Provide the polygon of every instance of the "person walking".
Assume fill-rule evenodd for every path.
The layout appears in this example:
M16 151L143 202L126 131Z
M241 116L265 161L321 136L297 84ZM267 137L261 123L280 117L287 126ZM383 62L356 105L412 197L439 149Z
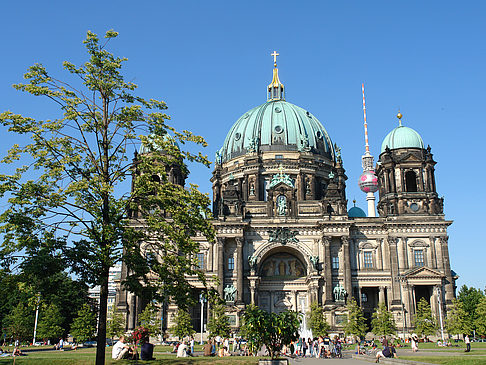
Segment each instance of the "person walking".
M418 336L415 334L413 334L411 338L411 347L413 352L417 352L418 350Z
M464 339L465 345L466 343L466 348L465 352L470 352L471 348L469 336L467 333Z

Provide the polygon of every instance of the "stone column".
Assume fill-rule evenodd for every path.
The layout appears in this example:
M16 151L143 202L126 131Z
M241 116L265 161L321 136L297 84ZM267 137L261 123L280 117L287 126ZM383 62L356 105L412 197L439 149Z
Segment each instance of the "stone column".
M382 253L383 240L381 239L377 239L378 248L377 249L377 269L379 270L383 270L383 251Z
M217 258L218 262L217 266L218 270L217 276L219 281L218 290L219 295L223 298L224 284L224 248L225 238L221 237L217 237Z
M400 282L395 282L395 278L398 278L399 271L398 268L397 245L397 238L393 237L388 237L387 240L389 252L390 267L391 281L391 285L392 289L390 295L391 293L391 302L395 302L400 300Z
M322 239L322 243L324 247L324 255L323 259L324 263L324 270L323 270L325 278L325 304L329 303L333 301L332 294L332 272L331 253L330 246L331 238L323 235Z
M385 301L385 297L384 292L385 288L384 286L380 286L379 289L379 303L384 303Z
M237 271L237 297L236 304L243 304L243 281L244 277L243 266L243 242L244 242L242 237L237 237L236 240L237 263L236 267Z
M437 256L435 244L436 241L434 236L430 236L429 239L430 246L431 258L430 266L434 269L438 268L437 267Z
M444 275L446 276L445 293L445 299L446 305L451 305L454 298L454 288L451 271L450 266L448 246L448 236L443 236L445 237L440 237L440 243L442 255L443 267Z
M343 253L343 264L344 282L344 286L348 294L348 298L351 298L353 294L352 289L352 284L350 256L349 249L349 237L347 236L341 236L342 247Z
M249 279L250 289L251 304L256 304L255 299L255 295L257 288L257 283L258 277L254 276L247 278Z

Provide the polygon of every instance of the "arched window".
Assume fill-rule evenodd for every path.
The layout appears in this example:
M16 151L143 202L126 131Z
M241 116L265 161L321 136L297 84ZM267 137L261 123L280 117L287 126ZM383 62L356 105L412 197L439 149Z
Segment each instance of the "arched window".
M409 192L417 192L417 186L416 175L414 171L407 171L405 174L406 191Z

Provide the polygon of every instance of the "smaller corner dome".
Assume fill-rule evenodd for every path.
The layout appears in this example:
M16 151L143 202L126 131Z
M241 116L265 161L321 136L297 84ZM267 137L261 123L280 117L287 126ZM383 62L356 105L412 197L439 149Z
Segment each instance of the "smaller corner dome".
M404 126L400 125L391 131L384 139L382 143L381 149L381 153L385 152L387 147L392 150L402 148L417 148L424 149L424 144L422 139L418 132L411 128Z
M366 214L361 208L354 206L348 212L348 217L351 218L360 218L367 217Z

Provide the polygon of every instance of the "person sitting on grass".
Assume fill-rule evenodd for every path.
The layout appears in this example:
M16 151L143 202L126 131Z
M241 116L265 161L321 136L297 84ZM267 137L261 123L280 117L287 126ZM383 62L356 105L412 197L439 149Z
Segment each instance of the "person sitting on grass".
M147 336L143 341L143 343L141 347L141 360L145 360L146 361L151 360L155 360L155 358L153 356L154 345L149 343L149 339Z
M127 359L132 359L136 356L133 348L125 344L125 336L121 336L118 341L117 341L113 347L112 352L112 359L116 360Z
M177 352L177 357L187 357L188 355L187 351L188 349L187 345L186 344L184 340L178 347Z
M378 363L380 358L382 357L385 358L398 358L394 345L389 345L391 346L384 347L384 349L383 350L378 352L376 356L376 361L374 362Z
M17 356L27 356L24 353L23 354L19 347L15 347L13 351L12 356L16 357Z
M203 347L203 352L204 356L214 356L212 342L212 340L209 340Z
M226 346L223 346L219 349L218 356L221 357L231 356L231 355L228 351Z

